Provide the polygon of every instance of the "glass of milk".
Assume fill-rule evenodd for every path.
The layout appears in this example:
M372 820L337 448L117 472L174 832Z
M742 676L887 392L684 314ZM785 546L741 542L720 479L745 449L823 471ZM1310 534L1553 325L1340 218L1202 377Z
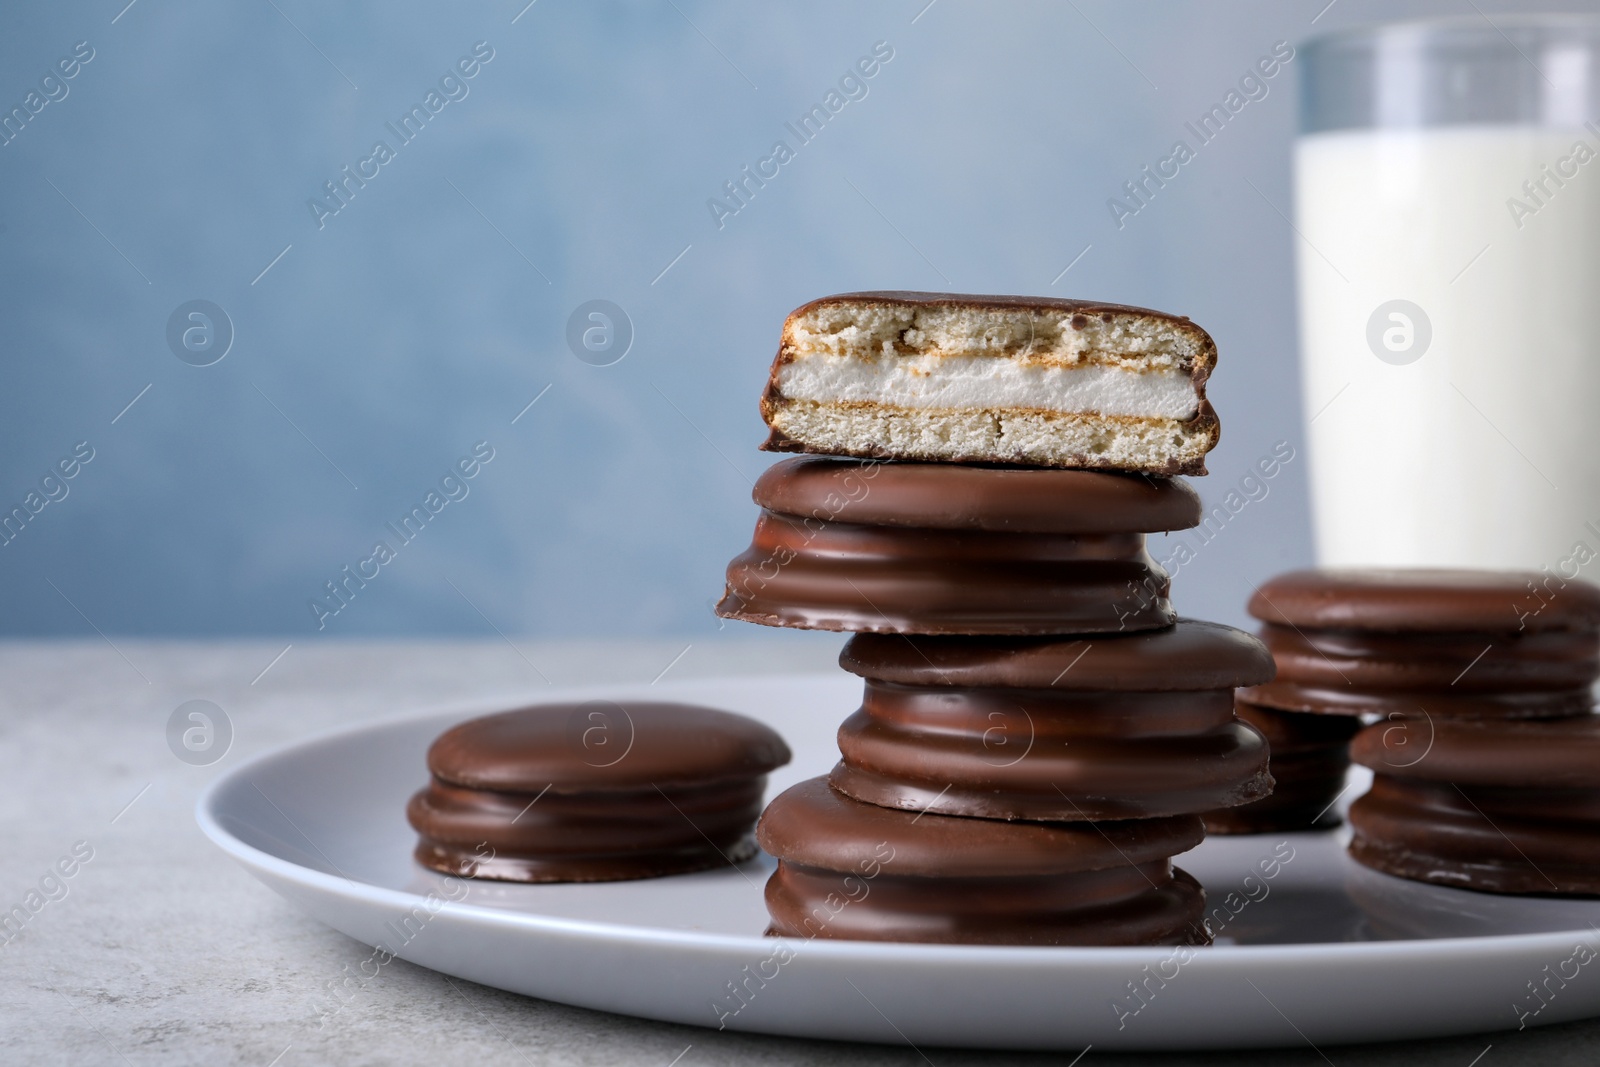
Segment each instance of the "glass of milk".
M1493 25L1484 19L1397 24L1325 35L1301 48L1301 128L1295 151L1296 230L1303 384L1317 553L1321 565L1442 566L1543 569L1567 579L1600 553L1600 21L1574 17L1497 17Z

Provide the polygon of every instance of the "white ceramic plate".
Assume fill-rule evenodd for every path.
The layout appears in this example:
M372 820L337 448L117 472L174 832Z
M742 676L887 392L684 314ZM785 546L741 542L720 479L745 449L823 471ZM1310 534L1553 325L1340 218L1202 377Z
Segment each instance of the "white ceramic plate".
M836 758L833 730L859 699L859 680L843 675L694 681L645 687L546 691L351 730L297 744L244 763L215 782L200 799L196 816L205 833L260 880L324 923L406 960L472 981L554 1001L673 1022L779 1034L938 1046L1129 1049L1322 1044L1442 1035L1544 1024L1600 1014L1600 982L1580 972L1600 968L1600 901L1509 898L1417 884L1376 874L1347 860L1338 833L1213 838L1178 861L1206 887L1220 938L1210 948L1009 948L768 939L761 888L773 862L764 856L735 869L620 884L531 886L446 880L416 865L403 805L425 781L424 749L441 730L459 719L535 700L649 697L706 703L758 717L786 735L797 758L771 780L773 793L804 777L825 773Z

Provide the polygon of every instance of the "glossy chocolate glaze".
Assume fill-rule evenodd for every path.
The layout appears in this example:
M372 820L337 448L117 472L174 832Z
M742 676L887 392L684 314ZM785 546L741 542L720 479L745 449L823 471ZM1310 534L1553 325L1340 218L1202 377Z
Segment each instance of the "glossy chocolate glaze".
M988 818L1066 820L1139 818L1204 811L1263 798L1272 786L1266 771L1266 747L1255 731L1234 719L1232 686L1270 679L1274 666L1264 647L1248 634L1216 624L1183 619L1169 629L1130 635L1011 639L858 635L841 651L841 666L867 679L862 707L841 726L838 737L843 761L829 776L835 788L859 800L895 808Z
M728 564L726 593L716 609L718 615L766 625L857 632L1019 635L1153 629L1170 625L1175 617L1168 599L1169 578L1145 551L1141 534L1075 535L910 528L805 520L763 510L750 548Z
M757 827L757 839L773 857L802 866L851 873L871 873L875 863L902 877L967 878L1036 877L1149 864L1189 850L1203 841L1204 831L1197 815L1103 823L1013 822L910 813L855 801L830 788L823 777L804 780L771 800Z
M1371 790L1352 805L1348 818L1354 831L1349 853L1360 862L1379 871L1419 881L1495 893L1585 895L1600 895L1600 788L1519 788L1464 786L1378 774Z
M862 707L841 725L837 738L843 759L828 778L834 788L858 800L891 808L994 819L1063 820L1135 819L1201 812L1256 800L1271 792L1266 743L1251 727L1235 719L1231 690L1184 692L1082 692L1028 689L917 687L868 680Z
M1408 690L1390 691L1362 690L1340 686L1304 686L1282 679L1241 690L1240 697L1254 704L1275 709L1336 716L1404 716L1446 718L1553 718L1587 714L1595 702L1589 687L1562 691L1523 691L1503 693L1458 693L1450 689L1426 691Z
M870 879L780 862L764 889L772 936L904 942L1092 946L1209 943L1203 926L1204 891L1187 873L1162 860L1142 867L1028 878L902 878L886 874Z
M1565 719L1533 720L1434 720L1406 718L1380 722L1361 730L1350 746L1352 760L1384 775L1463 785L1496 787L1600 789L1600 716L1590 714ZM1592 843L1600 858L1599 836Z
M1456 720L1398 719L1367 726L1351 744L1352 759L1375 770L1374 788L1351 807L1352 855L1370 867L1403 877L1494 892L1600 894L1600 717L1591 714L1554 720Z
M864 634L850 640L839 655L842 668L865 678L908 685L1021 688L1100 691L1214 690L1261 684L1273 678L1274 664L1269 651L1250 634L1221 624L1181 618L1169 629L1138 633L994 640L977 637L904 637Z
M869 525L1022 533L1101 534L1172 531L1194 527L1201 519L1199 495L1183 480L1094 471L861 460L806 456L776 462L756 482L752 496L761 508L797 517Z
M1280 832L1334 828L1341 820L1333 805L1344 788L1349 764L1348 743L1362 725L1356 717L1308 714L1259 707L1239 701L1235 709L1240 719L1255 728L1267 741L1270 751L1269 769L1274 781L1272 795L1248 804L1207 812L1204 817L1208 833L1221 834Z
M781 736L765 725L741 715L702 706L624 699L542 704L473 719L446 730L428 749L428 769L442 781L482 789L536 792L548 786L555 793L647 788L674 783L701 784L712 781L761 775L790 761L791 755Z
M640 701L600 701L539 705L466 721L441 734L427 753L432 782L412 797L406 815L421 837L415 855L424 866L454 874L525 882L594 881L650 877L735 863L754 854L751 829L759 814L767 772L788 762L790 751L775 731L747 717L699 706Z
M521 882L583 882L643 878L711 868L746 859L755 853L751 830L760 813L766 777L760 776L695 787L594 792L589 794L496 792L455 786L436 780L413 796L407 808L407 818L420 837L414 857L424 866L456 875Z
M1519 633L1453 631L1434 633L1310 629L1266 624L1259 635L1277 661L1278 679L1303 685L1389 691L1438 689L1464 693L1585 689L1600 673L1600 630L1530 630Z
M1440 632L1457 631L1513 633L1554 629L1594 630L1600 626L1600 588L1580 580L1565 581L1539 573L1415 568L1411 569L1330 569L1297 571L1279 575L1260 586L1247 605L1251 615L1267 623L1310 628Z
M906 813L855 802L831 790L822 779L810 779L790 789L771 802L757 830L762 846L781 861L765 891L774 934L782 936L993 944L1143 944L1203 942L1204 894L1187 875L1170 867L1169 856L1197 845L1204 834L1194 817L1088 824L1013 823Z

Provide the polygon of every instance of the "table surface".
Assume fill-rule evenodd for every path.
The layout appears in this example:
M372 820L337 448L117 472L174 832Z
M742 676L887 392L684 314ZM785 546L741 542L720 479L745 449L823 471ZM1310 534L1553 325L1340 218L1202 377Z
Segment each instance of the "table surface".
M79 841L94 852L8 943L0 933L0 1059L7 1063L208 1064L641 1064L695 1067L710 1064L1066 1064L1075 1055L998 1054L773 1038L649 1022L515 996L395 961L323 1026L314 1004L371 950L300 914L203 839L191 815L197 795L219 772L260 751L334 727L546 684L635 683L656 678L834 669L837 641L806 640L704 643L665 642L326 643L285 647L286 642L0 642L0 841L0 911L17 906ZM1354 1064L1477 1065L1594 1063L1600 1046L1600 1021L1436 1041L1180 1056L1087 1054L1077 1063ZM167 747L166 722L179 703L207 699L224 709L235 731L232 747L220 762L200 768L179 761Z

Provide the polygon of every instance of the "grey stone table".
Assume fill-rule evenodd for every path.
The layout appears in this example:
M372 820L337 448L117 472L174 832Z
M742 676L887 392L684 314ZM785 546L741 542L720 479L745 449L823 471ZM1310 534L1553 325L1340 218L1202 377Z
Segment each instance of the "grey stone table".
M9 911L43 886L38 910L16 934L0 937L0 1063L143 1064L624 1064L919 1064L1068 1063L1073 1056L1000 1054L771 1038L656 1023L537 1001L458 981L396 961L321 1028L312 999L370 951L304 916L255 881L201 837L191 814L197 794L218 772L259 751L325 729L522 687L600 681L649 681L667 668L672 676L832 669L839 641L786 633L782 642L674 643L389 643L385 644L185 643L0 643L0 908ZM1079 1063L1416 1064L1491 1067L1507 1064L1591 1064L1600 1058L1600 1022L1428 1042L1185 1056L1087 1054ZM236 734L230 752L213 767L186 766L168 750L165 724L176 706L191 699L211 700L225 710Z

